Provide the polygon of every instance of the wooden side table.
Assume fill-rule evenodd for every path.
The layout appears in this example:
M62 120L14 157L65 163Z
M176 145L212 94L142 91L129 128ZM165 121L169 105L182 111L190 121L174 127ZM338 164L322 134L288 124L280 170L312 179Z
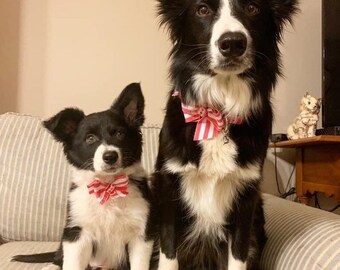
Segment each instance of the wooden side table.
M311 195L316 192L322 192L329 196L333 196L340 202L340 136L314 136L316 137L280 142L271 144L271 147L284 148L296 148L296 191L299 201L304 204L308 204Z

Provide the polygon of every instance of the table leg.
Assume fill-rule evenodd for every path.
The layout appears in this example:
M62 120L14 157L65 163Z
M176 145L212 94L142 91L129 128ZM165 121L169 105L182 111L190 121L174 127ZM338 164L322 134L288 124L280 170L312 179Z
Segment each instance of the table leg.
M308 205L309 201L309 197L307 192L306 194L303 190L303 185L302 187L303 179L303 148L297 148L296 151L296 192L298 199L299 202L303 204Z

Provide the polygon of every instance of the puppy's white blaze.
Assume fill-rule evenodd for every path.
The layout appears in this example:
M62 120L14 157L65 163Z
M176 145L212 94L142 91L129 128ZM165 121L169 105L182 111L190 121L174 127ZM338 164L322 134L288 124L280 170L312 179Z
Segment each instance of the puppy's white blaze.
M242 262L234 258L233 253L232 255L231 244L231 239L228 244L228 270L246 270L247 268L247 264L246 262Z
M160 256L158 270L178 270L179 268L179 266L177 258L173 259L170 259L166 258L166 255L160 251Z
M131 270L148 270L150 265L150 260L152 253L153 245L153 241L145 242L144 238L137 238L129 243L129 252L130 264Z
M223 0L221 4L220 13L219 17L213 26L212 35L210 43L210 47L212 58L212 64L211 62L212 67L216 66L218 61L219 56L221 55L218 46L218 41L221 36L225 33L230 31L231 32L241 32L245 34L249 41L249 33L241 22L236 18L232 15L232 11L230 3L230 0Z
M105 152L112 151L116 151L118 154L118 158L117 163L118 167L120 167L121 161L121 154L119 148L115 147L111 145L101 144L97 149L94 156L93 163L93 164L95 171L100 173L100 172L104 171L107 166L103 159L103 155Z
M73 168L73 181L78 187L69 194L70 209L72 218L69 222L69 226L80 226L82 229L81 235L84 232L91 232L91 236L99 243L95 258L92 258L91 264L95 266L101 266L105 261L105 266L112 268L116 268L126 258L126 243L133 241L136 237L140 237L144 239L147 220L149 213L149 205L135 185L129 185L128 190L130 194L126 197L108 201L104 205L100 205L95 197L88 194L87 184L91 182L96 175L95 172ZM130 177L137 180L146 175L139 162L132 165L126 168L119 173L124 173ZM144 255L146 260L151 258L146 256L149 245L146 244ZM105 176L109 182L109 177L115 177L113 176ZM66 252L64 256L69 256Z
M219 108L219 107L223 107L223 113L232 117L241 117L245 119L249 116L250 112L261 106L261 104L258 99L253 105L251 87L248 81L235 75L230 76L219 74L214 76L203 74L198 74L193 77L193 88L197 96L197 103Z
M63 260L63 265L62 269L65 270L84 270L87 266L92 254L92 243L91 238L87 236L84 232L81 232L80 237L77 241L73 242L63 242L63 251L64 255Z

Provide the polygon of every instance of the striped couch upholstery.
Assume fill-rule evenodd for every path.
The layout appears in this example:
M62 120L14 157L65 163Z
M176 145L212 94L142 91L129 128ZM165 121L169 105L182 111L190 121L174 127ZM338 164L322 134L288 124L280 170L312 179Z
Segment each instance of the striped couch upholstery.
M56 250L66 215L66 200L70 179L69 167L63 156L61 145L53 140L48 132L42 127L39 119L34 117L9 113L0 116L0 236L9 243L2 244L0 237L0 269L9 270L15 269L26 270L42 269L42 265L31 265L8 262L13 255ZM295 270L299 269L312 270L340 270L340 220L339 216L277 198L270 195L264 195L266 223L266 228L268 239L261 262L263 270ZM155 126L145 126L143 132L145 145L142 162L148 172L152 171L153 164L157 154L159 127Z

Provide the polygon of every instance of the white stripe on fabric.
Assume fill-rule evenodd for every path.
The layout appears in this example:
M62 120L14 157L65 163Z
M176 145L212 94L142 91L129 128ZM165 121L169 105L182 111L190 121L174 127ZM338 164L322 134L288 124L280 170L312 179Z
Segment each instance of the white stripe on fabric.
M340 217L330 213L277 198L273 196L264 195L264 206L266 222L266 231L268 238L261 260L261 269L266 270L289 270L293 269L318 270L335 270L340 258L336 254L340 254Z
M59 241L65 223L66 215L66 211L67 195L69 184L70 169L67 163L62 150L61 144L56 142L42 125L40 119L33 117L8 113L0 116L0 154L0 190L4 196L0 196L0 233L4 239L11 240L16 240Z

